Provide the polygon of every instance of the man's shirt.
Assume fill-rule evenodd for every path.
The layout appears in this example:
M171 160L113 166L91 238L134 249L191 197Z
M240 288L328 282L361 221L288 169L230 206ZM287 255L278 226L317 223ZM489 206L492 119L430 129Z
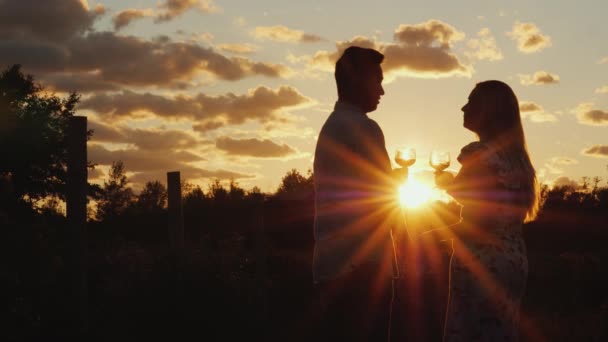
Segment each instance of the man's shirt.
M316 147L314 165L315 195L315 218L314 225L315 247L313 261L313 281L320 282L331 279L346 273L361 264L375 263L382 267L388 267L388 274L396 275L390 271L394 265L394 251L391 233L391 229L400 216L395 214L395 190L391 175L392 170L382 131L376 122L368 117L366 113L354 105L338 101L334 109L321 129Z

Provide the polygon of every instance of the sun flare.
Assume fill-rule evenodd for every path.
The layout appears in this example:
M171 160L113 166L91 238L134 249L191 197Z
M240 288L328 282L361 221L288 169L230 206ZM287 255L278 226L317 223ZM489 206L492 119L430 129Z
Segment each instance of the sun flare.
M399 187L399 201L401 205L410 208L415 208L419 207L428 202L432 199L433 195L433 189L429 186L423 182L419 181L412 177L409 178L407 182Z

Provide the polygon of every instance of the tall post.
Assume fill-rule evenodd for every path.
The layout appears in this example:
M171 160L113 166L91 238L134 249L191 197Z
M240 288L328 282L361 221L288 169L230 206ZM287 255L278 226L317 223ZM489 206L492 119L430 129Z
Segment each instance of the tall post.
M184 250L184 236L183 213L181 193L180 172L176 171L167 173L168 195L168 227L170 251L175 277L175 289L178 302L180 297L182 286L182 266Z
M268 247L265 234L265 223L264 219L265 213L264 199L259 200L254 203L254 216L255 242L255 251L256 269L255 276L257 307L257 314L259 333L257 337L260 340L266 340L268 337L268 298L266 282L267 278L267 249Z
M69 254L67 260L69 270L70 301L69 316L70 331L81 336L85 333L88 327L87 268L87 238L86 221L87 217L86 210L87 182L87 118L82 116L74 116L70 118L67 139L67 174L66 203L67 221L69 229Z

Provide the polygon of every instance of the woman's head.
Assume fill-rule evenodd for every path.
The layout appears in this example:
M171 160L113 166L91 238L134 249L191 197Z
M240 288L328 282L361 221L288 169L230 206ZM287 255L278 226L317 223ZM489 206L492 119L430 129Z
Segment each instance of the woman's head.
M491 80L478 83L469 96L469 102L462 107L464 114L464 126L478 135L481 140L495 140L505 136L509 136L518 140L523 137L523 131L520 116L518 100L512 89L506 84L500 81Z
M464 115L464 127L472 131L478 135L481 141L490 143L497 148L513 162L519 164L520 171L523 176L522 182L526 200L524 204L527 208L526 222L535 218L539 209L539 190L535 172L528 153L520 115L518 99L511 88L503 82L495 80L489 80L477 84L469 96L469 101L462 108Z

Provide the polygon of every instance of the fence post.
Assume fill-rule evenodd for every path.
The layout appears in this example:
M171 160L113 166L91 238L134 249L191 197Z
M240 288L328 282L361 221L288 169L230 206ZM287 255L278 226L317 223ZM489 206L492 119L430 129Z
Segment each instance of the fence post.
M87 217L86 209L87 193L87 117L81 116L74 116L70 118L67 137L67 170L66 193L66 210L69 233L68 256L67 262L69 270L70 303L69 314L69 333L82 337L88 328L87 267L88 262L86 221Z
M267 261L268 247L266 237L264 216L266 207L264 199L255 202L254 213L255 245L256 271L256 299L258 310L258 322L259 334L258 338L261 340L265 340L269 338L268 333L268 305L269 307L267 289Z
M177 303L179 311L181 301L180 301L182 290L182 266L184 254L184 236L183 213L181 192L180 171L167 172L168 198L168 228L169 238L170 256L173 270Z

